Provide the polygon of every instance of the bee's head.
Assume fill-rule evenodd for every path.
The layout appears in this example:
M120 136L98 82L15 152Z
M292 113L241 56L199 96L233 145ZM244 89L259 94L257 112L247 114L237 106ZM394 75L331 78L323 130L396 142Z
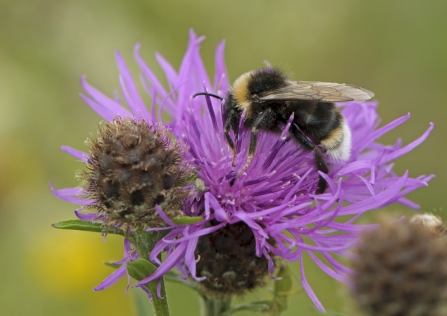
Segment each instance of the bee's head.
M267 92L271 92L285 85L288 79L282 71L278 69L269 67L270 68L265 68L248 72L243 74L234 82L232 91L237 104L240 109L247 109L251 103L259 103L258 97L262 96L263 93Z

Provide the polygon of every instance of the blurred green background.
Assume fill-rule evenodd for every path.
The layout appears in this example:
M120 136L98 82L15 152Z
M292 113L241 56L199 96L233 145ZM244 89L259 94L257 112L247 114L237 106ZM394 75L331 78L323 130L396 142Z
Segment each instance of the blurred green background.
M83 166L58 149L62 144L85 150L83 142L90 133L95 133L100 117L78 98L80 76L86 74L90 83L109 94L119 86L113 53L116 48L123 54L131 68L137 70L131 54L135 43L142 42L142 53L148 64L161 74L153 56L157 50L177 68L185 51L189 27L208 38L201 47L203 57L212 74L215 45L226 38L226 59L231 82L242 72L263 66L263 59L289 70L296 79L353 83L374 91L380 103L379 111L383 124L411 112L411 119L381 140L391 145L400 136L405 144L419 137L433 121L436 127L428 140L414 151L397 161L395 169L400 175L409 168L411 176L435 173L436 177L429 186L409 195L425 211L433 212L445 218L447 175L446 161L447 77L447 1L389 0L362 1L354 0L270 1L266 0L184 1L36 0L0 0L0 236L2 280L0 294L0 315L130 315L134 314L132 291L125 297L125 281L103 292L92 292L93 288L112 271L102 262L122 258L122 239L110 235L105 245L101 236L88 233L60 231L51 228L50 223L74 217L72 210L77 207L52 197L49 187L50 180L59 188L78 185L73 174ZM306 269L311 284L327 309L357 315L346 304L346 290L319 270L307 260ZM177 285L167 285L173 315L197 315L199 306L194 293ZM290 310L284 315L315 315L315 308L304 293L292 295ZM270 292L264 290L251 294L252 299L268 299ZM412 212L396 205L385 211L408 214Z

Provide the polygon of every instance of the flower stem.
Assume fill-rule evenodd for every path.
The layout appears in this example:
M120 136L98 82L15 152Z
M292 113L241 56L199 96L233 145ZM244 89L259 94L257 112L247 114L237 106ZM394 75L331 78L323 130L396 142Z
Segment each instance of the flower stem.
M133 234L135 239L134 243L139 257L149 260L149 256L156 243L166 235L166 232L162 231L153 231L149 232L143 231L138 231ZM145 285L147 289L151 292L152 296L152 305L156 316L168 316L170 315L166 291L163 278L159 281L160 287L160 294L161 300L157 294L157 281L153 281Z
M152 305L156 316L169 316L170 314L164 283L163 277L160 281L160 294L163 299L160 299L157 294L156 289L153 295Z
M212 297L203 295L201 298L200 302L201 308L201 316L219 316L230 309L231 308L231 304L232 296L221 297L217 298L218 297Z

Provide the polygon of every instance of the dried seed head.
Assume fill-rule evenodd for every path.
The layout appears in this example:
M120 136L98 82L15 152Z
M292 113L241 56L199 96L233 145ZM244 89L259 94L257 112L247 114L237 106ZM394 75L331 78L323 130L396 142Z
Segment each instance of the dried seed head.
M155 208L158 204L169 218L182 215L181 203L190 192L183 187L187 184L187 178L192 174L192 168L181 161L185 146L178 143L172 143L169 138L165 129L161 126L150 126L143 120L137 120L116 118L113 122L102 122L99 127L97 138L88 140L87 144L90 151L90 157L87 162L88 171L81 175L87 195L95 201L92 207L98 211L97 219L108 225L128 229L155 227L164 225Z
M195 253L196 257L200 256L200 260L197 263L197 275L207 279L199 283L212 295L216 296L235 295L241 295L259 286L265 285L264 278L268 271L268 260L264 257L257 257L255 253L256 241L252 231L245 223L239 222L234 224L228 225L210 234L200 237L197 246Z
M353 297L362 310L372 315L392 316L447 315L444 304L447 297L447 244L444 238L433 238L432 232L422 225L416 225L403 221L399 222L393 221L384 221L379 229L363 233L357 248L358 259L352 262L355 274L352 279L353 285Z

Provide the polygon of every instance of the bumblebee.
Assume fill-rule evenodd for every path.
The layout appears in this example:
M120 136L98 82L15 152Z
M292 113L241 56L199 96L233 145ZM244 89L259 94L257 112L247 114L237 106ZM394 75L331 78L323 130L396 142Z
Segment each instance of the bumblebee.
M334 102L355 101L365 101L370 99L375 95L371 92L356 86L345 84L303 81L292 81L280 69L269 67L244 73L234 82L233 86L228 92L225 102L226 118L224 124L224 131L226 139L233 152L233 167L236 154L236 147L229 133L231 128L237 137L241 115L245 111L244 127L251 130L247 162L238 175L242 174L249 166L256 150L257 138L259 131L265 131L280 134L292 114L295 116L289 130L290 138L305 149L314 153L314 158L316 169L326 174L330 171L323 157L322 149L330 159L345 161L349 159L351 150L351 132L344 117L335 106ZM320 175L316 193L320 194L325 191L327 183Z

